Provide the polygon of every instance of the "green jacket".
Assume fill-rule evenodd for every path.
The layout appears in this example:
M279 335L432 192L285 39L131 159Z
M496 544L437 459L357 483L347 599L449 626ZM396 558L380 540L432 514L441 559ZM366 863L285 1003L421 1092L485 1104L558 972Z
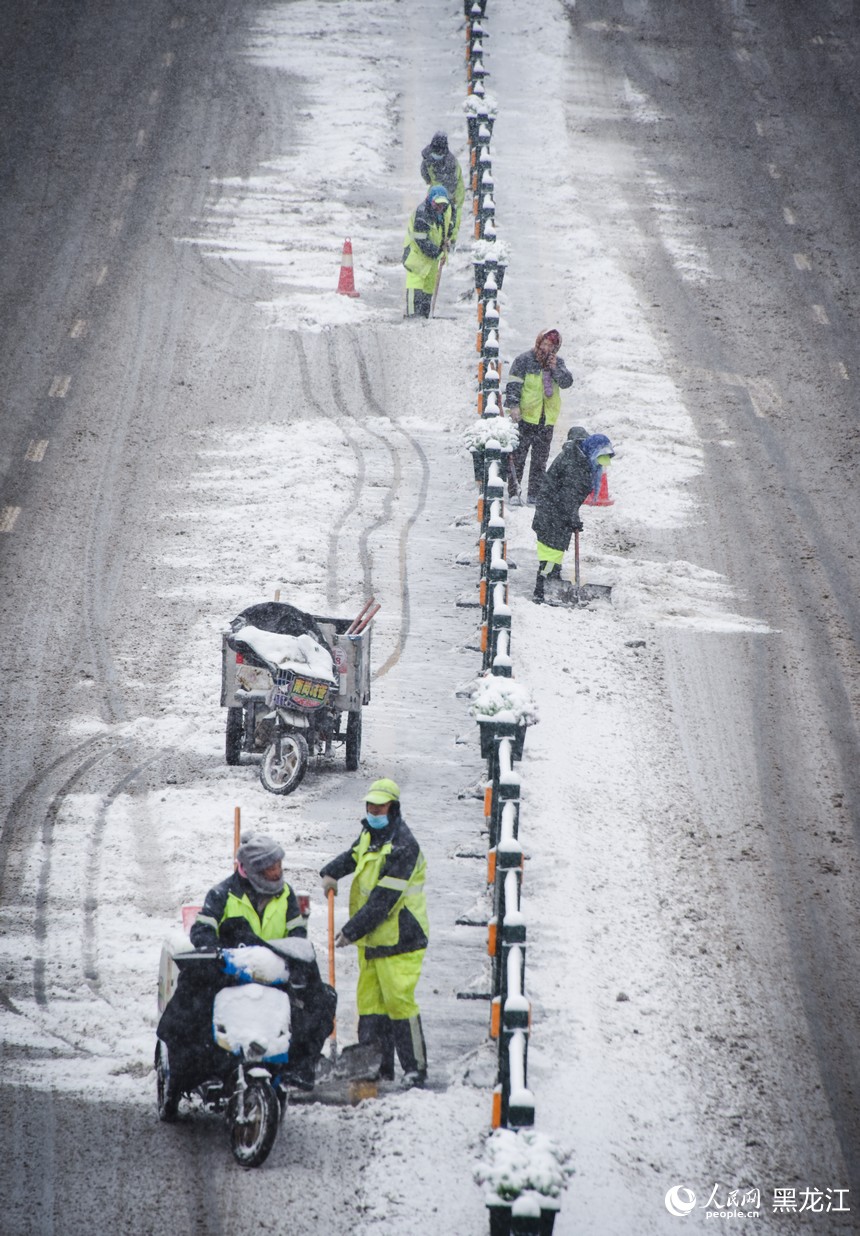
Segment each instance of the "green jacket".
M512 364L505 390L505 405L510 408L518 407L523 421L530 424L545 424L552 427L556 422L561 409L560 390L571 387L573 379L562 358L558 355L553 373L552 392L548 397L544 394L543 374L533 349L518 356Z
M407 272L407 287L418 288L428 293L434 292L438 267L445 239L450 236L452 224L452 210L450 204L438 217L425 199L416 209L410 218L405 239L402 260Z
M429 936L429 925L424 888L426 861L414 837L401 816L382 830L372 830L365 826L353 846L324 867L320 874L340 878L354 872L350 895L350 917L342 930L347 939L363 948L368 959L392 956L427 948Z
M190 932L191 944L197 948L212 948L253 942L253 938L265 940L281 939L291 935L305 938L307 934L306 924L299 911L298 902L292 888L286 882L281 893L266 900L257 894L248 880L237 872L210 890Z

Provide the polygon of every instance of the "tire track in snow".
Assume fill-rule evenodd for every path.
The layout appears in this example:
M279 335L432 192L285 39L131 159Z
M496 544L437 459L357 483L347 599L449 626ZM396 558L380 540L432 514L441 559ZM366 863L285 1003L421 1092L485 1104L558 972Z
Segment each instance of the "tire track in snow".
M398 646L385 663L373 674L374 678L381 677L398 662L407 642L411 624L411 615L408 570L408 542L411 531L418 517L425 508L429 484L429 464L425 452L416 439L398 424L396 428L407 440L420 461L422 476L418 499L412 514L407 518L401 530L399 545L401 624ZM363 394L368 406L380 416L390 416L376 401L370 380L367 363L358 338L353 335L352 342L356 357Z
M342 422L338 421L356 460L357 471L348 503L329 531L328 540L326 574L326 599L329 605L336 607L339 601L338 575L337 568L340 540L344 527L351 516L357 511L365 482L366 470L363 451L356 439ZM301 382L305 400L322 419L335 420L330 411L315 397L307 355L301 334L296 334L295 339ZM366 558L360 558L366 587L369 575L369 567Z

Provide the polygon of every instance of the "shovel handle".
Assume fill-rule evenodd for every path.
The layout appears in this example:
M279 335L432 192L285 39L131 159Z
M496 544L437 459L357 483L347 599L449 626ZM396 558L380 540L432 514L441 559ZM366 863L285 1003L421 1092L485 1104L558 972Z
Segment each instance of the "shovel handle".
M334 921L334 891L330 888L327 893L328 909L328 951L329 973L329 981L332 986L335 986L335 946L334 942L335 938Z
M575 551L574 556L575 584L578 590L580 583L580 544L579 540L580 534L578 530L574 532L574 547Z
M334 891L330 888L327 893L328 911L328 946L329 982L331 986L335 988L335 954L334 905ZM336 1058L337 1048L337 1028L336 1019L333 1019L330 1037L332 1044L332 1055Z

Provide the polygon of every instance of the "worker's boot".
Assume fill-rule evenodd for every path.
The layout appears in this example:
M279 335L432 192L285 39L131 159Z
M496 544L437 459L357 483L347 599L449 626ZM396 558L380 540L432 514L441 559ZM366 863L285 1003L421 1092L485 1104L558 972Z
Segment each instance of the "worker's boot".
M545 578L542 569L538 568L533 598L535 603L543 603L545 599Z
M404 1087L423 1087L426 1081L427 1069L426 1049L420 1015L416 1015L408 1019L390 1021L398 1057L403 1071L402 1083Z
M363 1015L358 1018L358 1040L360 1044L373 1044L379 1049L381 1059L379 1077L384 1080L394 1080L394 1057L395 1043L392 1029L393 1023L386 1015Z
M554 563L546 578L553 579L561 579L561 563Z

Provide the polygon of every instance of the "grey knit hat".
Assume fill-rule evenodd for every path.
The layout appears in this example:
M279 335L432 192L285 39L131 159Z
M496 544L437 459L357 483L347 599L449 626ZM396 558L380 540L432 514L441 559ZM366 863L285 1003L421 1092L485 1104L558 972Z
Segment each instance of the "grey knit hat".
M283 875L279 880L273 881L267 879L261 874L276 861L283 860L285 851L282 846L273 839L263 834L244 834L237 852L237 859L246 877L256 891L262 894L277 895L283 890L284 884Z

